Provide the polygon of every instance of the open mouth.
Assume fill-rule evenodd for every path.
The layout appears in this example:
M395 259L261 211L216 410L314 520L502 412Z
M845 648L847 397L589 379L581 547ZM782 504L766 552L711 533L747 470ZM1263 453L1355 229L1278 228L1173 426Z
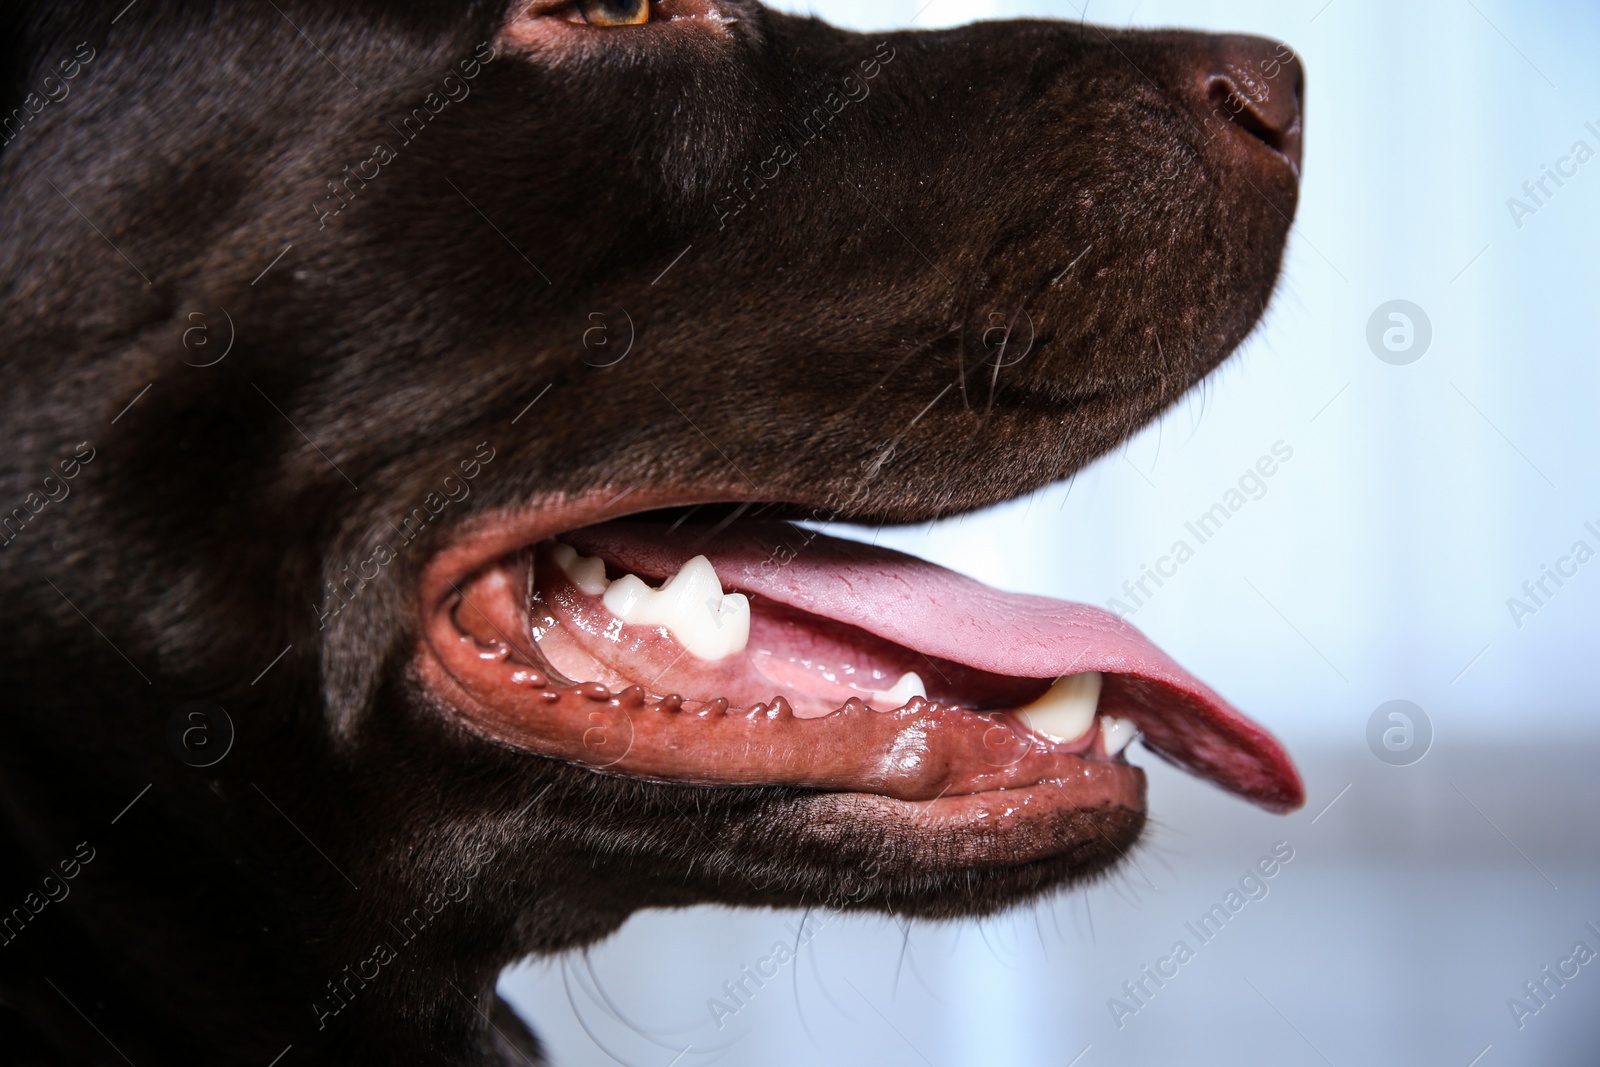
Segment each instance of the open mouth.
M1123 620L1094 607L997 590L912 556L833 537L784 521L695 522L680 509L567 528L539 530L508 552L491 535L486 563L447 552L424 575L424 592L436 605L421 669L434 690L477 731L528 751L613 774L702 786L787 786L955 826L1034 825L1085 810L1119 808L1143 816L1144 777L1125 757L1133 739L1172 762L1272 811L1289 811L1303 803L1302 781L1282 747ZM1048 832L1014 858L1037 859L1054 847Z

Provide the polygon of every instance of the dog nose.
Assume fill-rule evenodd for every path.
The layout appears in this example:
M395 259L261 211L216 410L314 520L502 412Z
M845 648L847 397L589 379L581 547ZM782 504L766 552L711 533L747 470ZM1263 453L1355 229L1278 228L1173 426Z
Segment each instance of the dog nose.
M1298 175L1301 165L1303 140L1304 70L1294 51L1279 41L1246 35L1221 35L1208 38L1204 67L1205 128L1208 137L1245 133L1285 158Z

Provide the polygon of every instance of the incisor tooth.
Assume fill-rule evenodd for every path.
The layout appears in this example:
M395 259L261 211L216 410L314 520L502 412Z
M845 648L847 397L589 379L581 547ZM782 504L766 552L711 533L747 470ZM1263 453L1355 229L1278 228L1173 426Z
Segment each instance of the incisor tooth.
M1123 751L1139 734L1138 726L1133 720L1107 716L1100 719L1103 742L1107 757L1114 757Z
M1019 719L1030 729L1058 741L1071 741L1082 737L1094 724L1103 679L1099 672L1085 672L1063 676L1058 679L1042 697L1016 712Z
M893 687L887 690L876 691L871 694L871 703L882 710L892 710L899 709L915 697L927 697L925 686L919 675L914 672L907 672L901 676Z
M738 592L724 595L712 563L702 554L691 559L659 589L653 589L635 575L625 575L607 586L601 600L608 611L629 624L663 626L691 655L703 660L718 660L745 649L749 639L750 613L748 597Z

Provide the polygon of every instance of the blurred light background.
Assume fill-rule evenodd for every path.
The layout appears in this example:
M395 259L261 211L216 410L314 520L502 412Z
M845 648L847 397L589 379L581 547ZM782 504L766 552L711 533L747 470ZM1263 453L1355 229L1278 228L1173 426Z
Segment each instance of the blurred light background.
M1309 805L1291 818L1268 817L1172 770L1144 751L1155 824L1137 860L1109 882L990 921L948 925L708 909L643 915L585 956L529 964L506 973L501 990L537 1026L559 1064L927 1064L933 1067L1105 1067L1156 1063L1485 1067L1600 1063L1600 960L1559 985L1548 979L1580 942L1600 951L1600 558L1531 599L1524 590L1582 541L1600 552L1600 359L1600 157L1533 202L1523 188L1583 142L1600 153L1600 5L1499 0L1096 0L1086 17L1102 24L1244 30L1289 41L1309 68L1306 180L1279 298L1245 349L1158 424L1065 485L964 520L878 534L880 540L1004 587L1105 604L1152 564L1276 442L1293 448L1292 460L1131 617L1164 648L1286 741L1308 777ZM1066 0L828 0L778 5L859 29L949 25L977 18L1084 15ZM1377 358L1367 336L1375 311L1394 300L1412 301L1431 324L1431 344L1403 366ZM1187 929L1281 841L1294 856L1214 939L1202 945ZM734 1017L715 1020L707 1003L782 940L801 949ZM1406 700L1431 746L1381 760L1368 740L1369 719L1390 700ZM1182 939L1195 953L1130 1016L1109 1005ZM1523 985L1544 980L1542 1004Z

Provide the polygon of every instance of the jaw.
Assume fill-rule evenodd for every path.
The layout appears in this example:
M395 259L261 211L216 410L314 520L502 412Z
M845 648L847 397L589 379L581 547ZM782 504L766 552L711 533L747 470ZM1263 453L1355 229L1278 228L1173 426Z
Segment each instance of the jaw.
M633 493L620 502L609 491L488 517L431 561L421 580L424 636L414 658L415 673L454 726L534 765L558 760L599 784L631 782L680 812L723 809L715 837L737 874L701 886L705 899L779 905L822 901L936 916L987 911L1106 870L1134 846L1145 820L1145 776L1122 753L1135 728L1159 752L1272 809L1286 810L1302 800L1299 779L1276 743L1118 620L1081 606L1001 595L925 563L827 539L788 524L740 521L697 527L656 518L620 523L605 521L644 508L717 503L720 494ZM747 602L748 640L709 646L679 617L618 614L608 585L670 592L694 554L716 565L714 596L693 588L688 606L733 626L729 596ZM880 585L910 581L944 614L942 626L886 598ZM1095 679L1095 693L1062 710L1062 678ZM839 585L863 591L860 604L840 604Z

